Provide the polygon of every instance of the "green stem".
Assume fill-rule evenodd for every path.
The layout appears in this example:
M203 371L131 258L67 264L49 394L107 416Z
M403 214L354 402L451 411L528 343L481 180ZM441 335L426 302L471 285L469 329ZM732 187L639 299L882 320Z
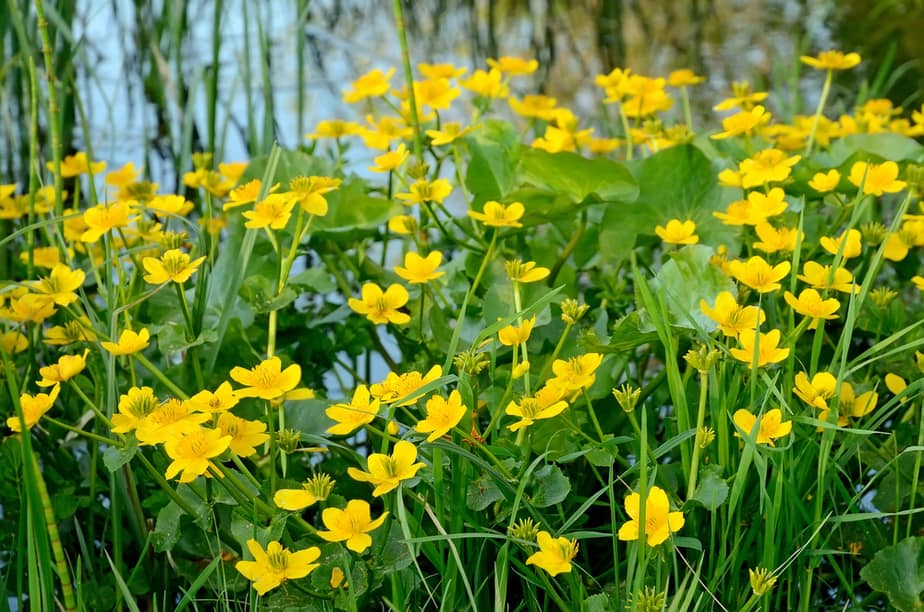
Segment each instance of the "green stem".
M414 131L414 150L416 159L422 162L423 148L423 140L421 131L416 98L413 85L413 77L408 46L406 29L401 0L393 0L393 8L401 50L402 61L407 89L411 124Z
M139 352L130 356L135 359L143 366L169 390L178 398L185 400L190 397L172 381L157 367Z
M691 463L691 469L688 482L686 499L690 499L695 491L697 483L699 459L701 452L701 448L698 442L699 432L703 429L706 408L708 387L708 371L700 371L700 389L698 409L697 415L696 436L694 436L694 445Z
M52 550L55 560L56 570L60 580L65 610L69 611L77 611L76 602L66 561L49 494L36 457L32 454L33 472L36 476L36 484L40 495L44 517Z
M829 69L827 72L818 106L815 113L806 146L805 153L805 157L811 154L818 125L829 93L833 75L833 70Z

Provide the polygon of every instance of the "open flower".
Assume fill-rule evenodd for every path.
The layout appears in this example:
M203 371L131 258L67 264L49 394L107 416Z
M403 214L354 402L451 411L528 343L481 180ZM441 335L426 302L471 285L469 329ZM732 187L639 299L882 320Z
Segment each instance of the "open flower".
M740 169L742 180L742 187L747 189L772 182L779 182L788 178L794 165L802 158L798 155L790 156L778 149L772 148L757 153L752 157L741 162Z
M520 420L508 426L509 431L515 431L531 425L537 420L552 418L565 410L568 406L568 402L563 399L565 387L549 382L532 397L522 398L519 403L511 401L505 409L505 414L521 418Z
M761 293L777 290L781 287L779 281L787 275L791 267L788 261L781 262L775 266L771 266L761 256L753 256L747 262L733 261L728 264L731 275L739 281Z
M349 104L355 103L370 97L380 97L387 93L391 87L389 82L395 71L395 68L390 68L387 72L377 69L372 70L351 83L351 88L343 93L343 101Z
M717 295L714 308L710 308L706 300L700 300L700 307L703 313L716 322L719 328L725 336L738 337L738 335L749 331L753 333L766 318L764 311L760 308L755 306L741 306L730 292L722 291Z
M778 348L781 333L777 328L767 333L743 333L739 335L740 348L733 348L729 350L733 357L749 365L753 363L755 356L757 360L756 367L762 367L766 365L779 362L787 358L790 352L789 348Z
M61 178L69 178L84 174L97 174L105 170L106 166L106 162L93 162L89 160L86 152L80 151L72 155L65 156L61 161ZM49 170L53 172L56 170L53 162L50 161L45 164Z
M367 386L361 384L355 389L351 403L339 403L329 406L325 411L326 415L337 423L327 429L328 433L339 435L347 435L359 428L373 421L379 412L380 403L378 399L371 399Z
M428 433L427 442L432 442L448 433L452 428L456 426L468 410L462 403L461 393L457 390L453 390L450 394L448 400L438 395L431 396L426 404L427 417L416 424L415 431L422 433Z
M506 346L512 346L524 343L527 341L536 322L536 317L534 316L529 319L523 320L519 326L509 325L498 331L498 338L500 343Z
M205 413L220 414L228 411L229 409L238 404L240 398L238 394L234 392L229 382L224 380L214 392L204 390L190 397L186 402L189 406L191 411L196 411Z
M395 266L394 270L397 275L403 279L413 284L419 284L426 283L443 275L446 273L441 271L436 271L442 260L442 253L439 251L432 251L425 257L421 257L418 253L408 252L405 256L404 263L404 267L399 266Z
M835 50L821 51L817 56L800 56L800 61L805 64L819 70L845 70L853 68L861 62L861 58L859 54L853 52L845 54L843 52Z
M656 546L667 540L671 533L675 533L683 527L685 520L682 512L670 512L669 500L665 491L657 486L651 486L645 501L645 520L644 535L649 546ZM636 491L625 497L624 505L627 513L631 519L621 526L618 533L618 539L626 541L638 541L642 534L641 526L639 521L641 497Z
M819 239L820 246L833 255L837 255L840 250L843 259L848 259L856 257L860 255L862 250L861 235L860 231L855 229L849 229L845 234L843 233L836 238L825 236Z
M800 372L795 375L793 392L801 399L809 405L822 410L828 410L827 400L831 398L834 394L836 385L836 378L831 374L827 372L818 372L809 380L806 372Z
M782 227L778 229L774 227L767 222L763 221L754 226L755 231L759 240L752 243L753 247L766 253L771 254L780 251L784 251L791 252L795 250L797 240L804 238L804 233L800 233L798 229L786 227Z
M373 542L369 532L373 531L383 524L389 513L385 512L376 519L372 521L369 503L363 500L349 500L346 509L326 508L322 513L322 520L328 531L319 531L317 535L329 542L346 542L347 548L359 554L363 553Z
M60 391L60 385L55 385L52 389L50 393L40 393L33 395L26 393L21 394L19 400L27 430L32 428L41 418L44 414L50 410ZM7 426L13 431L20 434L22 424L18 415L14 415L7 418Z
M831 266L824 266L813 261L806 261L803 267L803 274L799 275L797 278L820 290L829 289L847 293L857 293L860 289L853 281L853 276L847 269L840 267L832 271Z
M549 532L543 530L538 532L536 537L539 547L539 551L531 555L526 561L526 565L535 565L548 572L552 577L560 573L569 573L572 568L571 560L577 555L579 547L576 540L563 537L553 538Z
M396 407L406 406L415 402L421 394L416 392L423 387L436 380L442 376L442 369L440 365L435 365L424 375L417 371L411 371L399 375L393 372L389 372L381 383L371 384L369 391L372 396L387 404L393 403L404 398Z
M395 198L401 200L408 206L427 202L435 202L441 204L448 197L452 190L451 183L446 179L437 179L433 181L429 181L426 179L418 179L409 186L409 192L395 194Z
M815 174L808 184L811 188L820 193L824 193L836 189L840 181L841 177L840 173L836 169L832 169L825 173L820 172Z
M353 311L366 316L373 324L384 324L388 323L405 324L410 321L410 316L398 310L406 304L409 298L407 290L401 285L393 284L384 291L375 283L365 283L361 291L362 299L348 298L348 305Z
M556 359L551 366L555 377L549 380L549 384L561 386L568 392L588 388L595 382L595 372L602 362L604 356L599 353L588 353L565 360Z
M814 319L835 319L839 316L834 314L838 309L840 305L839 301L834 298L823 300L817 290L813 289L804 289L797 298L787 290L784 294L784 299L795 312Z
M296 201L286 194L272 193L267 195L264 199L257 202L252 210L245 211L241 214L249 221L244 224L246 228L253 229L268 228L276 230L280 230L285 228L291 216Z
M851 383L845 381L841 383L839 398L837 406L839 415L837 423L841 427L846 427L849 423L849 418L860 418L868 414L874 410L878 401L878 393L871 391L867 391L857 395ZM823 421L827 421L830 413L830 409L823 409L818 416L819 420Z
M120 396L118 407L118 413L112 416L112 425L111 432L116 433L127 433L137 428L141 421L157 407L158 401L151 387L131 387L127 393Z
M536 262L532 261L524 262L518 258L510 261L505 261L505 269L511 281L521 283L529 283L541 281L549 276L550 272L548 268L536 266Z
M50 387L69 380L83 371L86 366L86 358L90 350L86 349L82 355L64 355L54 364L40 368L39 373L43 378L35 383L40 387Z
M256 453L256 446L263 444L270 439L266 432L267 426L264 422L244 419L229 412L219 414L216 424L217 429L231 438L229 445L230 451L240 457L248 457Z
M118 201L108 205L101 204L86 210L82 216L87 229L80 236L81 242L92 243L98 241L102 235L114 229L127 227L133 219L131 215L133 201Z
M519 202L514 202L506 206L496 201L489 201L484 204L483 212L469 211L468 215L487 226L494 227L511 227L518 228L523 226L519 221L525 211L523 204Z
M743 110L733 115L722 120L723 131L719 133L711 135L711 139L725 139L744 134L752 135L757 128L768 123L771 118L771 114L765 110L764 106L757 105L753 109L747 110Z
M276 506L291 511L299 511L316 503L327 499L331 493L335 482L328 474L322 473L313 476L304 482L301 489L279 489L275 494L273 500Z
M230 377L236 382L245 387L234 391L238 397L256 397L271 400L283 395L297 386L301 378L301 367L295 363L282 371L280 358L275 356L261 362L261 363L249 370L241 367L234 367L230 372Z
M535 72L538 68L538 61L534 59L527 60L519 57L509 56L504 56L497 59L487 59L488 66L498 70L505 74L513 76L526 75Z
M659 225L655 227L655 232L665 243L682 245L695 244L699 242L699 237L695 234L696 228L696 224L691 220L681 221L678 219L672 219L664 226Z
M897 180L898 172L898 165L893 161L887 161L880 164L875 164L859 161L853 164L848 179L851 183L858 187L862 186L863 193L871 195L880 196L886 193L894 193L906 188L907 182Z
M388 172L396 170L399 167L408 159L410 152L402 142L396 149L387 152L374 158L374 165L367 168L372 172Z
M209 419L209 415L191 412L186 403L176 399L170 399L158 405L138 423L135 432L139 443L143 445L153 445L165 443L167 440L191 433L199 429L203 423Z
M168 439L163 445L167 455L174 461L166 468L165 475L168 480L180 475L179 482L184 483L191 482L201 475L206 475L210 467L215 468L211 459L221 454L229 447L231 436L225 435L219 430L199 428L190 433Z
M150 334L147 328L142 328L138 333L127 329L122 331L117 342L102 341L101 346L112 355L129 355L143 350L149 346Z
M60 306L66 306L78 300L76 292L83 284L86 275L81 269L71 270L66 264L55 264L51 270L50 275L32 283L32 289L35 293Z
M328 211L328 203L324 195L340 187L342 179L324 176L299 176L292 179L289 183L289 190L284 195L300 206L303 211L311 215L322 216L326 215Z
M733 416L733 420L736 426L749 436L754 435L754 428L757 427L755 444L767 444L775 447L774 439L788 435L792 428L792 421L782 422L782 410L774 408L757 417L746 409L738 409Z
M242 560L236 563L235 567L244 577L253 582L253 586L261 596L280 585L287 580L301 579L307 576L321 564L314 563L320 556L320 548L313 546L301 551L291 552L277 541L269 542L265 551L255 539L249 539L246 546L255 560L251 561Z
M417 472L424 467L424 463L415 463L417 456L417 448L410 442L403 440L396 442L391 455L376 453L371 454L368 458L368 472L352 467L348 468L348 473L354 480L368 482L375 486L372 495L378 497L397 488L401 481L415 477Z
M147 283L157 285L171 281L180 284L185 283L203 262L207 258L203 256L191 261L189 255L178 249L167 250L160 258L145 257L142 262L143 266L148 273L143 277Z

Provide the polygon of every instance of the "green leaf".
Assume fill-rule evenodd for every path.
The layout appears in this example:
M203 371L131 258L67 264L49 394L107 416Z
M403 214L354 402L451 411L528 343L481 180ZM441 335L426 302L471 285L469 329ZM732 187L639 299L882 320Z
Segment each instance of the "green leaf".
M466 139L471 156L466 170L465 183L475 202L482 203L489 200L502 200L515 187L515 168L520 149L518 133L510 123L494 120L487 120L476 134Z
M304 291L310 290L316 293L327 293L336 290L336 284L331 280L330 273L324 268L309 268L289 278L288 285Z
M924 147L916 141L908 137L893 133L879 133L877 134L852 134L834 141L827 152L827 162L826 167L840 166L856 153L861 152L872 154L885 160L900 161L924 161Z
M215 342L218 338L217 332L211 328L203 329L199 336L192 340L187 340L185 325L178 323L168 323L157 329L156 334L158 341L158 346L163 353L176 353L185 351L192 347L200 345L209 342Z
M504 498L503 494L492 479L483 473L477 479L469 481L466 490L466 504L469 509L477 511L482 511L489 507L491 504Z
M171 550L179 540L180 536L180 524L181 518L185 513L175 502L171 501L161 509L158 513L154 529L151 535L152 544L156 552L163 552Z
M358 179L343 183L338 189L326 194L329 207L328 213L322 217L315 217L312 223L311 235L342 241L351 241L375 233L379 227L387 223L388 219L403 210L401 205L383 198L367 194L368 187L364 181Z
M623 164L604 158L589 159L570 152L549 153L539 149L527 149L523 151L518 169L521 177L526 182L550 192L564 194L569 198L571 204L583 203L593 196L596 202L627 203L635 201L639 194L639 186L629 171Z
M903 612L924 610L921 596L924 591L924 537L909 537L896 544L878 551L873 558L860 572L861 577L875 590L886 594L891 604Z
M109 471L113 473L128 463L138 451L138 444L134 436L129 436L127 445L123 447L110 446L104 451L103 458L104 463Z
M702 299L712 305L717 294L723 291L736 292L735 283L717 267L710 263L710 258L714 252L712 248L704 245L689 245L674 253L650 282L651 292L664 294L671 317L671 322L673 326L711 331L715 330L715 323L704 314L699 306Z
M570 481L556 465L546 465L533 472L533 485L532 504L539 508L547 507L563 501L567 496L571 489Z
M332 176L335 171L330 161L320 157L316 157L297 150L280 149L274 176L274 182L280 183L284 190L292 179L301 176L311 176L315 175ZM255 158L250 162L241 180L242 183L255 179L262 179L266 170L270 155L264 155Z
M611 601L607 595L603 593L599 593L588 597L584 600L582 608L585 612L614 612L615 609Z
M691 499L711 511L715 510L726 501L729 491L728 485L722 477L723 468L718 465L708 465L701 470L701 479Z
M267 313L284 308L299 296L290 286L285 286L279 295L275 295L275 284L269 279L260 275L253 275L244 280L239 291L239 296L250 305L257 314Z

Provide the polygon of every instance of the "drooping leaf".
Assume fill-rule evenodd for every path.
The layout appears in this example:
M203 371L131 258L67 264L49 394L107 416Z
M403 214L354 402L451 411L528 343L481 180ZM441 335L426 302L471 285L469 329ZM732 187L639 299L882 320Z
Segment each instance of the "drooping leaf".
M593 196L595 201L628 203L634 201L639 195L639 185L624 164L604 158L589 159L575 153L567 152L550 153L539 149L526 149L522 152L518 170L522 180L543 190L566 195L572 204L581 204Z
M850 157L859 152L871 154L886 160L900 162L905 161L924 162L924 146L913 139L896 133L884 132L875 134L852 134L834 141L823 158L827 163L828 168L843 165Z
M649 283L653 292L663 294L671 315L671 325L685 328L699 328L709 331L714 330L716 324L701 311L700 300L705 300L710 304L714 303L715 296L722 291L728 291L735 294L735 283L717 267L710 263L710 258L714 252L712 248L704 245L688 245L673 254Z
M571 489L570 481L557 466L549 464L538 469L533 473L532 494L532 502L535 507L540 508L551 506L564 500L567 496Z
M485 474L482 474L476 479L469 481L466 490L466 504L468 508L477 511L483 511L493 503L504 498L503 494L492 479Z
M700 481L691 499L700 504L710 511L714 511L727 499L729 491L728 485L722 477L722 467L718 465L708 465L703 468L700 473L701 474Z
M113 473L128 463L138 451L138 444L134 436L127 437L128 443L123 447L110 446L103 452L103 461L109 471Z
M171 550L180 538L180 523L181 517L185 514L182 510L175 502L171 501L161 509L158 513L154 529L151 535L152 543L156 552L163 552Z
M873 558L860 572L861 577L875 590L886 594L891 604L901 611L919 611L923 609L922 594L924 590L924 537L911 537L878 551Z

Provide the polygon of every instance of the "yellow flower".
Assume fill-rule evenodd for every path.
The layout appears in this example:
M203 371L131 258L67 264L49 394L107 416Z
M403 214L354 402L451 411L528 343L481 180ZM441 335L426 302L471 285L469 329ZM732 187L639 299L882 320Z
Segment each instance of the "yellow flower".
M395 194L395 198L403 201L408 206L425 202L436 202L441 204L452 191L451 183L446 179L437 179L431 182L426 179L419 179L410 185L408 193L399 193Z
M911 280L914 285L921 291L924 291L924 276L918 275L914 275Z
M263 444L270 439L266 432L267 426L265 422L243 419L229 412L224 412L219 415L215 427L225 435L230 436L229 450L239 457L247 457L256 453L256 446Z
M460 77L467 71L467 67L457 67L453 64L445 63L440 64L418 63L418 69L425 78L432 79L442 78L453 79Z
M374 165L367 168L372 172L388 172L396 170L399 167L407 160L410 154L406 147L402 142L396 149L385 153L374 158Z
M665 243L683 245L695 244L699 242L699 237L695 234L696 224L691 220L687 220L682 222L678 219L671 219L666 226L657 225L654 231Z
M800 233L796 228L782 227L778 229L774 227L764 220L753 227L759 239L751 244L754 248L770 254L780 251L792 252L795 248L797 240L804 237L804 233Z
M487 59L487 63L491 69L495 69L512 76L525 75L535 72L538 68L538 61L534 59L527 60L519 57L504 56L497 59Z
M538 566L554 577L560 573L569 573L572 568L571 560L577 555L579 547L576 540L563 537L553 538L549 532L542 530L536 535L539 550L527 559L526 564Z
M842 266L832 272L831 266L823 266L813 261L807 261L803 267L803 274L798 276L797 278L807 283L816 289L831 289L847 293L855 293L859 292L859 287L854 284L852 274Z
M50 345L57 345L61 346L71 344L77 342L96 342L96 336L92 329L89 319L82 315L81 317L67 321L62 325L54 326L46 330L44 336L44 343Z
M860 418L868 414L875 409L878 399L878 394L873 391L868 391L856 396L853 385L845 381L841 383L839 399L837 404L839 416L837 422L838 426L843 427L849 426L849 418ZM827 421L831 412L830 408L823 408L817 418L822 421Z
M209 419L209 414L191 413L186 403L176 399L171 399L157 406L138 423L135 432L139 443L143 445L152 445L164 443L168 440L197 431L203 423Z
M568 403L562 398L566 389L563 385L555 384L550 381L544 387L535 393L533 397L524 397L519 403L511 401L505 409L505 414L521 418L520 420L508 426L509 431L517 431L522 428L532 425L536 420L547 419L558 415L568 407Z
M402 119L394 117L384 116L377 120L370 115L365 118L372 128L363 128L361 135L367 147L374 149L386 150L390 148L393 141L398 139L410 137L413 133L413 129L404 124Z
M237 183L246 170L250 162L243 161L241 162L227 162L219 163L218 166L219 173L225 178L232 183Z
M114 229L127 227L133 219L131 216L133 201L119 201L108 205L100 204L85 211L82 218L87 228L80 236L81 242L94 243L104 234Z
M508 98L508 103L513 111L523 117L550 120L554 117L553 112L556 107L557 103L556 99L545 95L526 95L522 101L514 97Z
M262 181L259 179L254 179L230 191L227 202L223 205L223 210L227 210L248 204L255 203L259 197L262 187ZM279 182L268 188L267 195L271 194L279 188Z
M888 234L885 239L885 244L883 252L883 257L888 260L893 261L903 261L907 256L911 247L914 246L916 241L911 232L907 232L904 228L898 232ZM909 225L906 222L905 226Z
M300 511L320 501L326 500L332 492L335 481L327 474L321 473L313 476L302 484L302 489L279 489L275 494L273 499L276 506L289 511Z
M289 220L296 201L286 194L275 193L269 195L261 201L257 202L252 210L245 211L241 214L248 220L244 226L250 229L268 228L279 230L285 228Z
M373 421L378 414L380 405L379 399L370 399L370 395L366 385L359 385L355 390L350 404L340 403L329 406L325 411L326 415L338 423L328 428L327 432L336 435L347 435L359 428Z
M46 299L60 306L66 306L78 300L76 290L82 286L85 279L85 274L82 269L72 270L65 264L56 264L52 269L49 276L31 283L32 288L35 293L41 295Z
M487 98L506 98L509 92L509 87L503 82L501 70L493 69L486 71L478 69L470 77L464 80L460 81L460 85L464 88L480 96Z
M461 395L458 390L453 390L449 396L448 401L439 395L432 396L426 403L426 409L427 417L416 424L415 430L420 433L429 433L427 441L432 442L448 433L452 428L456 426L468 410L462 403Z
M186 401L191 411L216 414L220 414L226 412L239 403L240 397L233 390L228 381L223 381L214 392L204 390L192 396Z
M144 205L150 211L159 219L172 216L186 216L193 208L193 203L188 201L184 196L178 195L156 195Z
M897 396L902 394L908 386L905 379L893 373L887 373L884 378L884 383L886 387L892 394ZM902 402L906 401L906 398L901 398Z
M484 225L492 227L513 227L518 228L523 226L519 221L525 211L523 204L519 202L514 202L506 206L496 201L489 201L484 204L484 208L482 213L471 211L467 212L469 216L483 223Z
M746 262L736 260L729 262L729 269L733 277L744 284L761 293L777 290L781 287L779 281L787 275L791 266L787 260L771 267L761 256L753 256Z
M389 372L384 381L370 386L370 394L385 403L393 403L404 398L403 402L397 404L398 407L410 405L420 397L416 392L423 387L436 380L442 375L442 369L440 365L435 365L424 375L417 371L412 371L399 375L393 372Z
M792 428L792 421L782 422L782 412L778 409L771 409L758 417L745 409L738 409L733 416L734 424L748 436L753 435L755 426L758 427L755 444L767 444L771 447L775 446L774 439L788 435ZM740 437L738 433L734 434Z
M721 171L718 176L718 181L721 186L730 187L738 188L742 187L742 177L740 172L734 169L727 168Z
M170 480L180 474L179 482L184 483L191 482L201 475L207 474L210 467L216 469L211 459L221 454L229 447L231 436L223 435L221 431L214 429L199 428L194 431L185 435L169 438L164 444L165 453L174 461L166 468L165 477Z
M352 467L348 468L348 473L355 481L368 482L374 485L373 496L378 497L397 488L402 480L413 478L420 469L425 467L425 463L415 463L417 456L417 448L410 442L403 440L396 442L391 455L376 453L371 454L368 458L368 473Z
M819 372L814 375L810 382L805 372L800 372L795 375L793 392L798 397L811 406L823 410L828 410L827 400L831 398L834 394L836 385L836 378L831 374L827 372Z
M727 208L725 213L713 212L713 216L722 220L725 225L756 225L766 222L767 218L781 214L787 209L788 205L784 198L784 191L779 188L773 188L766 194L757 191L748 193L746 200L738 200L731 203Z
M206 256L203 256L191 261L189 255L177 249L172 249L165 252L160 259L152 257L145 257L142 262L143 266L148 273L143 277L147 283L157 285L171 281L180 284L185 283L203 262Z
M835 319L839 316L834 314L838 309L840 305L839 301L834 298L823 300L817 290L813 289L805 289L800 294L798 299L788 291L784 292L784 298L793 310L799 314L816 319Z
M543 267L537 267L534 261L523 262L519 259L510 260L505 262L505 269L511 281L521 283L528 283L541 281L550 275L550 269Z
M801 62L818 70L843 70L850 69L858 65L861 61L860 55L854 52L844 54L842 51L830 50L821 52L816 56L800 56Z
M137 428L141 421L157 407L158 401L153 392L152 388L146 387L131 387L126 394L121 394L118 405L118 414L114 414L111 420L113 426L111 430L114 433L127 433Z
M289 184L289 190L285 195L293 199L306 213L318 216L325 216L328 211L328 204L324 195L340 187L342 179L322 176L300 176L291 180Z
M229 374L232 379L245 387L235 391L236 395L241 398L254 397L271 400L283 395L297 386L301 377L301 369L299 365L294 364L282 370L280 358L275 356L263 361L252 369L246 369L242 367L233 367Z
M311 140L326 138L338 139L347 136L360 134L362 130L362 126L354 122L337 119L331 120L323 120L318 122L313 133L306 134L305 137Z
M346 542L347 548L359 554L363 553L372 543L372 538L368 533L375 530L383 524L389 513L385 512L376 519L372 521L369 503L363 500L350 500L345 510L334 508L325 508L322 513L322 520L328 531L318 531L317 535L329 542Z
M55 265L61 263L60 258L61 254L58 247L34 247L31 251L34 266L49 269L53 269ZM24 264L28 263L30 251L24 251L20 253L20 261ZM73 252L69 250L71 256L73 256Z
M841 177L840 173L836 169L832 169L825 173L820 172L815 174L808 184L811 187L816 191L820 193L824 193L836 189L839 184Z
M802 157L797 155L788 158L785 152L772 148L758 153L751 158L741 162L740 167L743 188L750 188L772 182L779 182L788 178L791 173L791 169Z
M32 428L41 418L46 413L50 410L60 391L60 385L55 385L49 394L44 393L40 393L33 395L26 393L21 394L19 400L27 430ZM15 415L7 418L7 426L13 431L20 434L22 431L21 427L22 423L18 415Z
M669 72L667 79L667 85L674 87L683 87L695 85L702 83L705 79L705 77L696 75L691 69L679 69Z
M536 322L536 317L534 316L529 319L523 320L519 326L509 325L498 331L498 338L500 343L506 346L512 346L524 343L527 341Z
M390 88L389 82L396 69L392 68L385 72L379 69L372 70L351 83L351 89L343 93L343 101L350 104L372 97L378 97L382 96L388 92Z
M105 178L105 183L118 188L124 188L136 181L140 175L141 168L136 169L132 162L128 162L119 169L110 171Z
M750 110L743 110L722 120L723 131L719 133L711 135L711 139L724 139L743 134L752 135L757 128L768 123L772 115L768 112L766 112L763 106L759 105Z
M74 154L65 156L61 161L61 178L69 178L85 174L97 174L105 170L106 162L90 162L86 153L81 151ZM46 165L50 171L55 172L54 162L48 161Z
M254 561L238 561L235 566L238 572L253 583L254 587L261 596L288 580L304 578L321 565L314 562L321 556L319 547L313 546L301 551L291 552L278 541L269 542L265 551L256 540L251 539L246 542Z
M451 85L449 79L445 78L438 78L413 82L414 91L416 103L420 106L428 106L433 109L441 110L450 108L452 101L462 94L460 89Z
M90 350L86 348L82 355L62 355L54 365L39 368L39 374L43 378L35 383L40 387L49 387L69 380L84 370L86 366L86 358Z
M742 306L738 304L734 296L729 291L722 291L716 297L714 308L710 308L705 300L700 300L700 307L703 313L717 323L718 327L724 335L737 338L740 333L754 332L765 320L766 316L763 310L755 306Z
M375 283L365 283L361 291L362 299L348 298L348 305L353 311L364 315L374 324L394 323L399 325L409 323L410 316L397 310L406 304L409 298L407 290L401 285L393 284L384 291Z
M102 341L101 346L112 355L129 355L143 350L149 346L150 334L147 328L142 328L138 333L127 329L122 331L117 342Z
M651 486L645 501L645 522L644 533L648 546L656 546L667 540L671 534L677 532L683 527L685 520L682 512L670 512L669 500L665 491L657 486ZM618 539L626 541L638 541L642 535L639 522L641 497L639 493L633 492L625 498L624 504L626 512L631 518L619 528Z
M840 250L843 259L848 259L856 257L860 255L862 250L861 235L860 231L855 229L849 229L846 234L841 234L837 239L826 236L822 237L819 242L822 247L828 252L836 256ZM841 244L847 239L842 251Z
M440 264L442 259L442 253L439 251L432 251L424 258L413 252L408 252L405 256L404 263L404 267L399 266L395 266L394 270L397 275L403 279L413 284L421 284L440 277L446 273L440 271L436 271Z
M441 126L440 130L426 130L426 134L431 140L431 145L436 146L441 146L449 144L471 132L473 127L467 127L463 128L458 122L447 122Z
M393 232L400 235L411 235L417 230L417 221L412 215L395 215L388 220L388 229Z
M907 186L906 182L897 180L898 172L898 165L893 161L887 161L880 164L873 164L865 162L855 162L852 166L848 180L854 185L858 187L862 186L863 193L871 195L880 196L884 193L894 193L902 190Z
M740 348L733 348L729 350L733 357L751 366L756 355L756 367L763 367L768 364L777 363L787 358L790 352L789 348L777 348L782 334L777 328L767 333L743 333L739 335Z
M27 322L40 323L51 316L56 312L54 302L46 297L36 294L26 294L19 298L11 300L9 310L3 313L4 316L14 321L22 323Z
M23 352L29 347L29 341L21 332L14 330L9 331L0 333L0 353L4 353L11 354ZM46 338L46 343L49 343Z
M565 391L576 391L590 387L595 382L595 372L602 362L604 355L597 353L588 353L565 360L556 359L551 366L556 378L550 379L548 384L562 386Z

